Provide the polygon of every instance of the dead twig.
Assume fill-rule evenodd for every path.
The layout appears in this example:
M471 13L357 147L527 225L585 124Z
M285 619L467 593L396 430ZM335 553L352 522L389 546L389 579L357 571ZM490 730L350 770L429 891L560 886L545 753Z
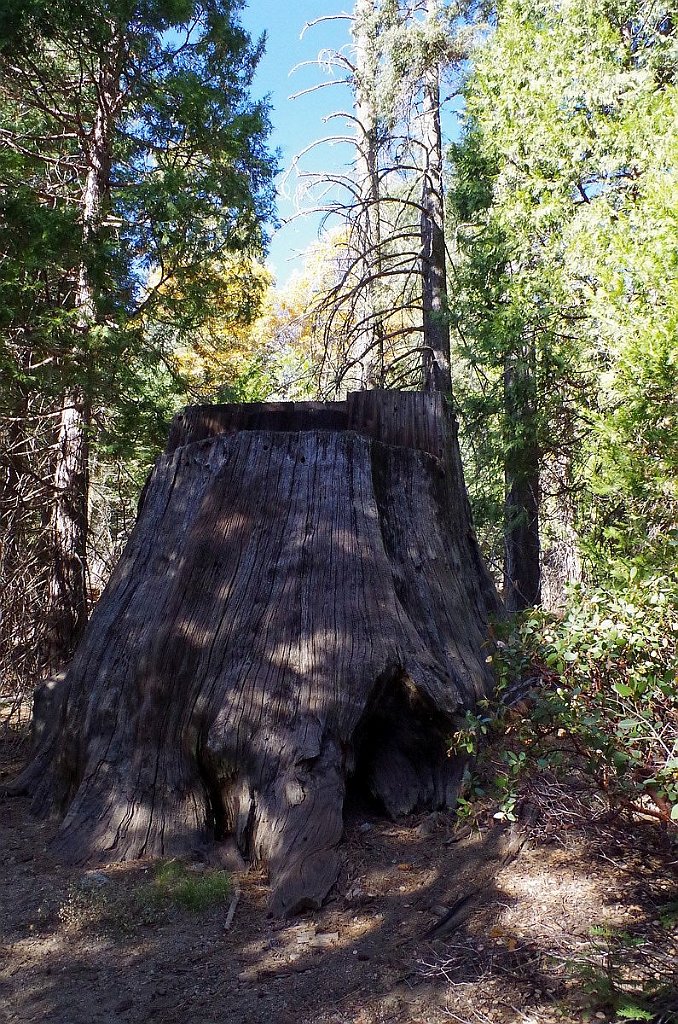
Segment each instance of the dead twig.
M234 890L227 913L223 927L223 931L228 931L232 924L237 906L241 895L241 890L237 876L234 880Z

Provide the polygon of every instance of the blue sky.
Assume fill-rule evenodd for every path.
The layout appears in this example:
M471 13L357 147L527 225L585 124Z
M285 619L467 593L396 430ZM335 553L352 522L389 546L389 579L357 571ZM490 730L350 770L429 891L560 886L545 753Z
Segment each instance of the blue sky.
M303 67L290 76L291 68L305 61L314 61L323 50L350 46L350 22L346 20L324 22L307 30L300 39L305 23L328 14L346 13L351 7L329 9L326 0L297 0L290 4L274 0L252 0L240 15L243 25L254 39L266 31L267 38L266 51L258 70L254 88L254 96L271 95L273 133L270 144L281 151L281 167L289 168L296 154L316 140L343 128L341 122L323 125L323 117L334 110L350 109L351 95L345 87L334 85L292 100L290 94L332 79L318 66ZM319 216L306 216L278 229L271 243L269 262L279 282L283 283L300 264L299 255L316 239L320 222ZM305 157L303 163L304 169L319 171L345 167L351 158L351 147L323 145ZM279 214L282 220L292 217L296 208L293 199L279 196ZM294 192L296 181L290 176L289 189Z

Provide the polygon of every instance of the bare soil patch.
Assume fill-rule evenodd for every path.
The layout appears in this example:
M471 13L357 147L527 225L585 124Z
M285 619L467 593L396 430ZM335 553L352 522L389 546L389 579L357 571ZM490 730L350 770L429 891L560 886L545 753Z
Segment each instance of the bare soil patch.
M594 821L572 810L572 796L543 780L531 795L529 823L508 827L493 820L490 807L472 826L442 814L413 817L397 824L356 809L347 820L343 871L332 897L322 911L281 921L268 916L266 879L252 871L238 877L238 895L199 913L171 906L150 906L140 897L153 872L150 863L111 864L94 873L62 867L49 852L57 823L34 820L23 798L0 800L0 1021L4 1024L143 1024L156 1021L171 1024L441 1024L446 1021L515 1024L643 1019L665 1024L678 1020L676 843L655 824L617 822L601 813ZM14 732L5 728L0 763L2 778L18 770L27 751ZM198 875L210 866L188 863ZM234 904L231 927L224 927Z

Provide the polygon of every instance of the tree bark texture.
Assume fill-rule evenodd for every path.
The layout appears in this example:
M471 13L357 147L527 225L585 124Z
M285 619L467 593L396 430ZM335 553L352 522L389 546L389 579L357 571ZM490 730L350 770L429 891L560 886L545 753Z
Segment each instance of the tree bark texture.
M539 604L541 600L541 580L539 518L539 468L532 474L507 472L506 480L505 516L504 601L507 612L514 613Z
M143 493L138 522L65 677L49 699L51 719L31 764L12 788L33 793L34 811L64 815L56 849L74 862L188 854L205 844L232 837L249 861L269 867L276 913L320 905L337 877L346 788L354 787L394 817L421 808L454 807L463 765L446 755L456 717L488 691L487 619L498 603L472 532L453 423L439 394L376 392L354 394L341 403L195 407L176 418L166 454L159 459Z
M71 658L87 621L87 552L89 473L88 438L89 406L82 389L75 388L64 397L55 457L54 494L52 513L51 568L48 583L48 640L47 663L51 671L56 671Z

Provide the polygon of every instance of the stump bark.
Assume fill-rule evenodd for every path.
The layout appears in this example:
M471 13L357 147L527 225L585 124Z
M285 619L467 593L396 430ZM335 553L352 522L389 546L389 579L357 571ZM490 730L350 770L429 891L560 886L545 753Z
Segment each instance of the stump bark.
M273 910L285 913L321 904L337 877L346 787L368 794L389 815L454 806L463 765L446 754L455 720L493 685L487 659L487 623L498 602L473 535L454 426L439 394L376 392L353 394L346 402L192 407L175 419L166 453L158 461L143 492L138 521L65 677L42 703L50 711L33 760L13 789L32 793L34 811L64 816L56 842L61 855L76 863L191 854L206 844L233 837L244 857L269 869Z

